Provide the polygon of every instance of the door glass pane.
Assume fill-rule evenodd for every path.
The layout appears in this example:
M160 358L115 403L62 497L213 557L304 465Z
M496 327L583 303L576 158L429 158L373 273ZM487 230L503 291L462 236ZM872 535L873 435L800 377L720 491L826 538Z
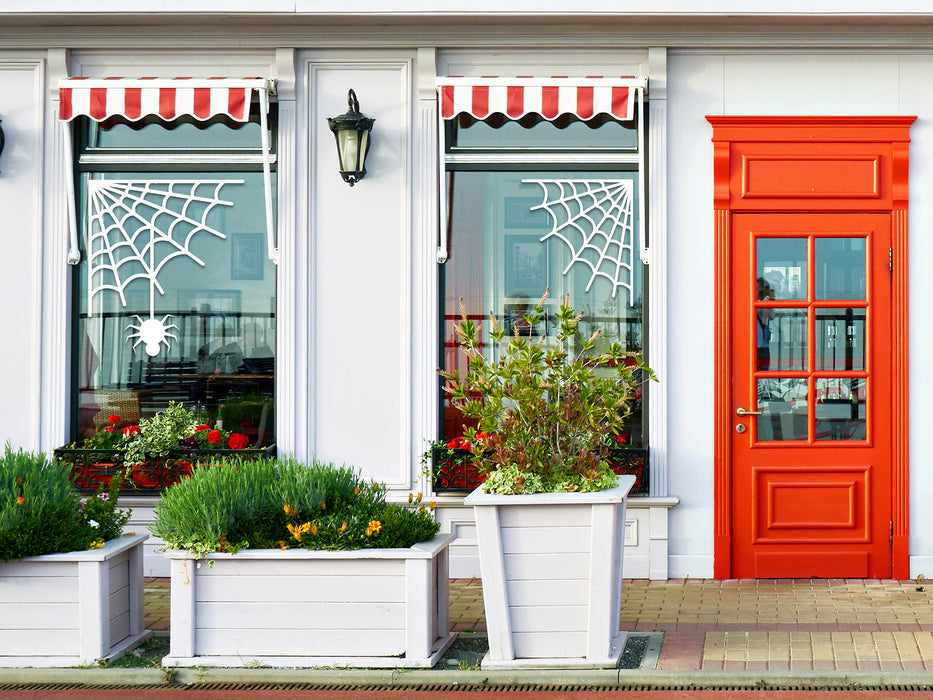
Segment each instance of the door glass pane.
M799 378L760 378L757 382L757 410L762 411L761 415L757 417L757 441L806 440L808 436L807 427L807 380Z
M821 378L816 380L815 437L818 441L835 440L866 440L866 380L862 378Z
M866 242L864 237L850 238L818 238L815 242L815 267L816 299L822 300L837 299L865 299L866 279Z
M757 251L757 267L758 287L766 293L769 287L773 292L773 296L759 297L766 298L794 300L807 298L807 238L758 238L756 243Z
M821 308L815 310L816 322L816 369L859 370L865 369L865 352L866 310L862 308Z
M807 314L805 309L757 308L756 313L757 341L757 370L807 370Z

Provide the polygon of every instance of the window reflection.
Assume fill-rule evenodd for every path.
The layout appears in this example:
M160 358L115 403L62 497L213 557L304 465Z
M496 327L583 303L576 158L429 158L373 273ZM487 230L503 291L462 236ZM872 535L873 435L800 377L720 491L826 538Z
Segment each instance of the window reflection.
M807 396L807 380L798 378L776 378L757 379L757 410L762 412L757 421L757 441L765 441L807 440L808 435Z
M866 380L862 378L821 378L816 380L815 437L817 441L836 440L866 440Z

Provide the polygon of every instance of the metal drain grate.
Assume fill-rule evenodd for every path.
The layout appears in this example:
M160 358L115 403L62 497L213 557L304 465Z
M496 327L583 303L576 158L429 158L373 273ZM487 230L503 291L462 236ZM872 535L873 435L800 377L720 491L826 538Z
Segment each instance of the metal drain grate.
M864 685L856 683L803 684L787 685L741 684L729 685L682 684L672 685L636 684L612 685L496 684L433 684L429 683L400 685L386 684L361 685L355 684L273 683L216 683L179 684L175 683L135 685L116 684L98 685L75 683L44 684L38 683L0 684L0 691L19 690L121 690L166 689L190 691L194 693L201 691L281 690L288 691L314 690L321 691L338 691L397 692L402 693L416 691L448 692L452 691L467 692L574 692L589 691L608 692L657 691L663 692L708 690L727 691L884 691L892 692L933 691L933 684L884 684Z

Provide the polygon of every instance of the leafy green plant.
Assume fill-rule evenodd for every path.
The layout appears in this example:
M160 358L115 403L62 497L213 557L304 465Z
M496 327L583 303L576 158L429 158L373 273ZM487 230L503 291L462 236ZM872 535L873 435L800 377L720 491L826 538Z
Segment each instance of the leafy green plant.
M117 509L118 501L119 478L113 480L108 491L100 490L92 496L82 499L70 480L70 467L47 459L46 455L13 449L8 443L0 461L0 560L10 560L51 553L91 549L103 546L105 541L119 536L131 513Z
M256 459L232 463L220 463L194 471L191 477L172 486L163 493L151 531L166 541L167 548L188 550L201 554L218 551L235 552L243 548L264 548L353 549L377 547L406 547L434 536L440 527L425 507L413 501L411 509L385 503L385 485L362 480L354 470L314 460L308 465L289 459L270 460Z
M150 418L142 419L137 426L129 426L123 429L122 437L116 447L124 451L124 464L128 466L138 465L150 460L164 458L170 451L183 447L203 449L242 449L249 446L249 439L243 434L212 428L199 420L199 416L182 404L172 401L168 407ZM96 434L86 441L85 446L92 447L89 443L97 439ZM119 416L111 416L111 424L114 417L119 421ZM108 431L106 426L101 432Z
M488 492L508 494L565 491L599 491L614 486L617 480L605 457L610 444L621 433L633 399L645 377L655 377L639 356L624 352L620 343L609 343L602 352L595 352L599 330L585 340L577 331L582 315L575 312L566 296L555 315L560 327L554 339L535 339L514 334L499 361L483 356L480 328L469 319L461 301L461 320L457 326L458 337L468 361L466 376L461 377L458 370L440 371L451 404L476 425L463 433L479 472L488 476L482 487ZM540 322L548 294L547 290L525 319L530 326ZM507 337L507 329L499 329L495 315L491 315L490 344L497 346Z

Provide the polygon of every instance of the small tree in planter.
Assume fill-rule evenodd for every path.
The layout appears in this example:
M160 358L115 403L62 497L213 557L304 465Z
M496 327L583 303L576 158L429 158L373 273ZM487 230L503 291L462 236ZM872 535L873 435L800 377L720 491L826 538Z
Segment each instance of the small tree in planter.
M599 332L584 340L576 331L582 316L569 305L569 294L558 309L559 330L553 344L545 346L545 340L513 335L501 361L488 360L482 353L478 328L462 308L462 319L456 330L468 362L467 376L461 378L457 370L439 372L447 381L445 390L466 419L476 420L478 427L467 429L462 444L470 450L480 473L486 475L484 491L507 494L568 491L589 492L614 487L617 479L605 458L616 436L622 435L631 400L646 375L654 376L639 356L625 353L619 343L610 343L602 354L593 353ZM545 292L525 321L538 324L549 292ZM496 345L508 337L508 329L499 328L494 315L490 335Z
M625 634L619 631L620 599L625 500L636 477L615 475L605 456L622 429L631 399L644 376L654 377L639 357L625 354L619 344L610 344L603 353L594 353L598 332L586 340L576 332L581 316L571 307L567 296L556 313L560 329L550 345L515 334L499 362L482 355L479 331L464 311L457 332L469 365L464 378L457 371L442 372L451 403L478 426L464 432L474 460L487 479L464 502L474 506L490 649L483 661L483 668L553 666L614 667L624 648ZM543 312L547 291L525 320L534 326ZM493 315L490 335L495 345L506 338L508 330L499 328Z
M8 444L0 461L0 666L48 666L90 663L103 658L114 658L142 642L151 634L143 629L142 543L147 537L121 534L130 514L117 509L119 478L106 491L101 488L94 495L82 498L71 482L68 468L41 455L12 449Z
M432 515L413 495L411 506L385 503L385 486L365 482L352 470L318 462L307 465L289 460L254 460L205 467L165 491L150 530L166 540L166 556L171 560L172 630L170 655L163 662L172 665L243 665L257 662L269 665L431 666L452 640L447 623L447 549L451 535L437 535L439 527Z

